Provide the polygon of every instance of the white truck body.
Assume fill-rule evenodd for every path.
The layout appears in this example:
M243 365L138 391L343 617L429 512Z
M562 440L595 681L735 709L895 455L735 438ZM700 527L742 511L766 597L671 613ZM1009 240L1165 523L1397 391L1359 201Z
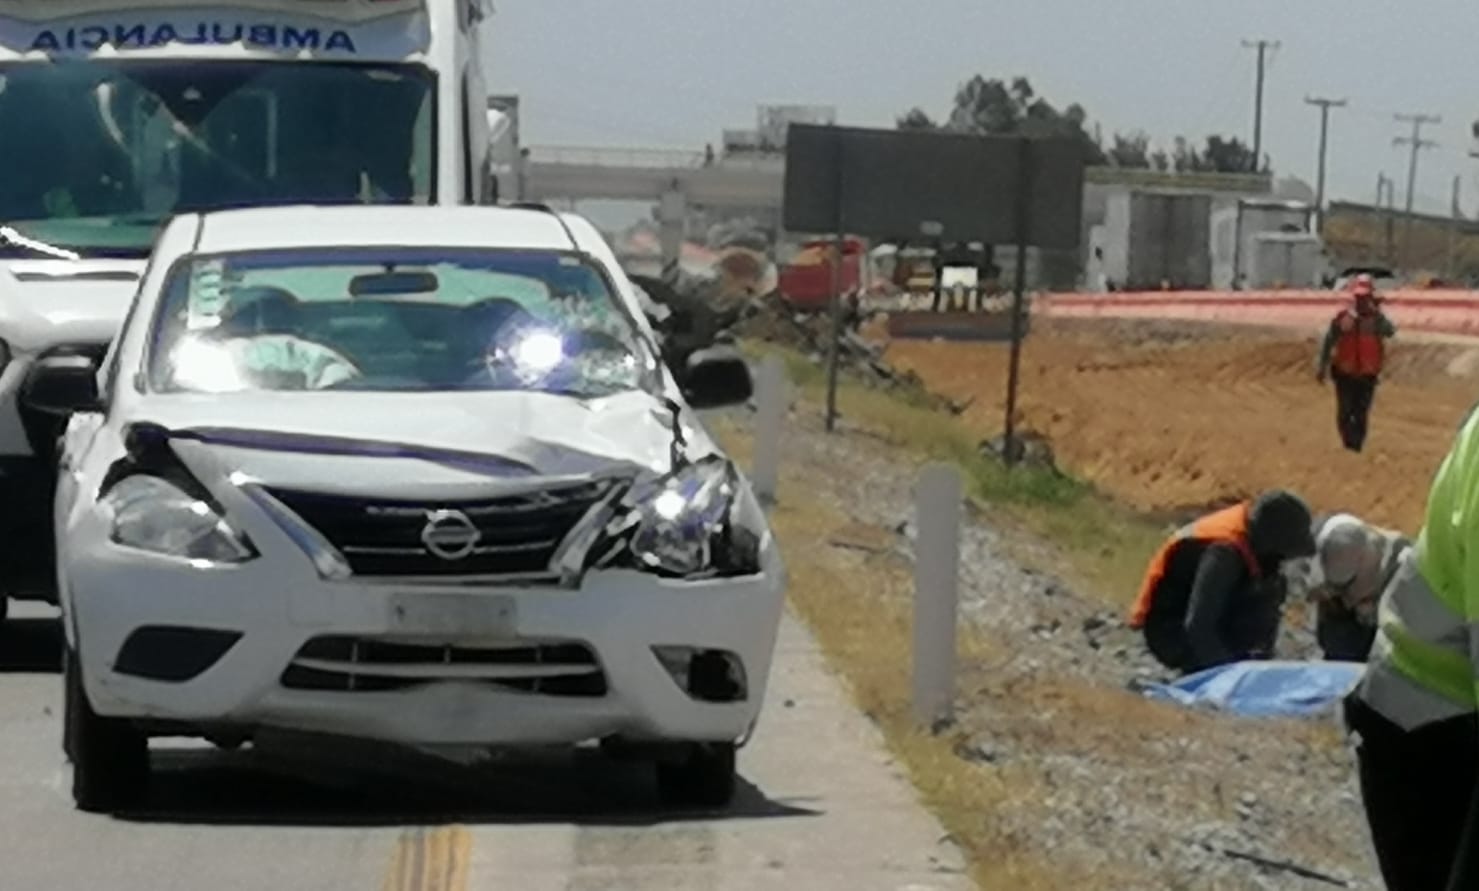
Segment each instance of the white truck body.
M0 282L0 502L8 506L0 519L0 595L52 598L50 516L55 438L64 421L27 408L27 374L38 357L61 350L101 357L123 320L158 231L174 214L247 206L338 203L475 204L493 201L479 27L490 10L484 0L0 0ZM37 251L36 242L63 250Z

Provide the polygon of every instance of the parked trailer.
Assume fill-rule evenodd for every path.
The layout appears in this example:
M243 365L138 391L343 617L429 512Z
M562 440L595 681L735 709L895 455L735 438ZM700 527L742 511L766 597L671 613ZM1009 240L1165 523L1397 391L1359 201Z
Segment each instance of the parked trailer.
M1326 263L1319 237L1310 233L1264 232L1254 236L1246 267L1245 290L1258 290L1292 288L1304 289L1318 286L1323 276Z
M1178 289L1200 289L1210 286L1209 234L1212 200L1211 195L1181 192L1140 190L1109 195L1103 232L1104 272L1116 288L1124 290Z
M1250 261L1255 248L1255 240L1264 233L1310 233L1314 206L1306 202L1243 198L1235 200L1214 210L1212 214L1212 287L1219 290L1231 290L1260 287L1250 279L1251 270Z

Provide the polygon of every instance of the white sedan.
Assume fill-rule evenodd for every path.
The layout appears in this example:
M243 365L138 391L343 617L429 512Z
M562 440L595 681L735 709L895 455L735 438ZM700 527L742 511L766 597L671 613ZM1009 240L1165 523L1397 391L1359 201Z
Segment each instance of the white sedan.
M761 708L782 608L784 574L776 545L746 480L703 431L692 410L747 400L751 378L738 354L701 351L675 372L658 361L651 327L609 247L585 219L534 208L259 208L177 217L162 234L133 307L100 370L83 357L50 357L35 382L33 400L71 418L64 439L55 517L66 645L64 746L73 768L73 797L83 810L120 810L147 793L150 736L195 735L225 744L273 729L377 740L450 753L508 745L603 743L653 759L663 800L676 805L723 806L735 788L735 749L749 737Z

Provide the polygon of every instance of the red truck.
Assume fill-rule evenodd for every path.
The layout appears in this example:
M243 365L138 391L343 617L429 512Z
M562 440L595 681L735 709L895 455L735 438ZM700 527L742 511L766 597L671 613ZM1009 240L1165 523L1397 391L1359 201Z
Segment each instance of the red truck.
M834 239L822 239L803 243L801 252L779 270L779 291L797 311L808 312L824 311L829 308L833 287L833 272L830 257L835 254ZM847 237L843 242L843 261L841 271L842 292L846 295L859 293L863 279L863 264L866 259L866 245L861 239Z

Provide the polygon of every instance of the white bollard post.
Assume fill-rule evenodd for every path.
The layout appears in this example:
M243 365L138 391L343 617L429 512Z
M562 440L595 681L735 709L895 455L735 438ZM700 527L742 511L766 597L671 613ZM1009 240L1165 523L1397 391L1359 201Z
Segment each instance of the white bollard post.
M780 437L787 399L785 371L779 356L766 356L761 365L756 388L757 415L755 431L752 476L752 485L757 498L764 504L773 504L776 498L780 457Z
M913 636L913 704L916 723L928 727L952 717L956 667L956 630L958 606L959 541L963 482L956 466L936 463L925 466L918 480L915 495L915 590Z

